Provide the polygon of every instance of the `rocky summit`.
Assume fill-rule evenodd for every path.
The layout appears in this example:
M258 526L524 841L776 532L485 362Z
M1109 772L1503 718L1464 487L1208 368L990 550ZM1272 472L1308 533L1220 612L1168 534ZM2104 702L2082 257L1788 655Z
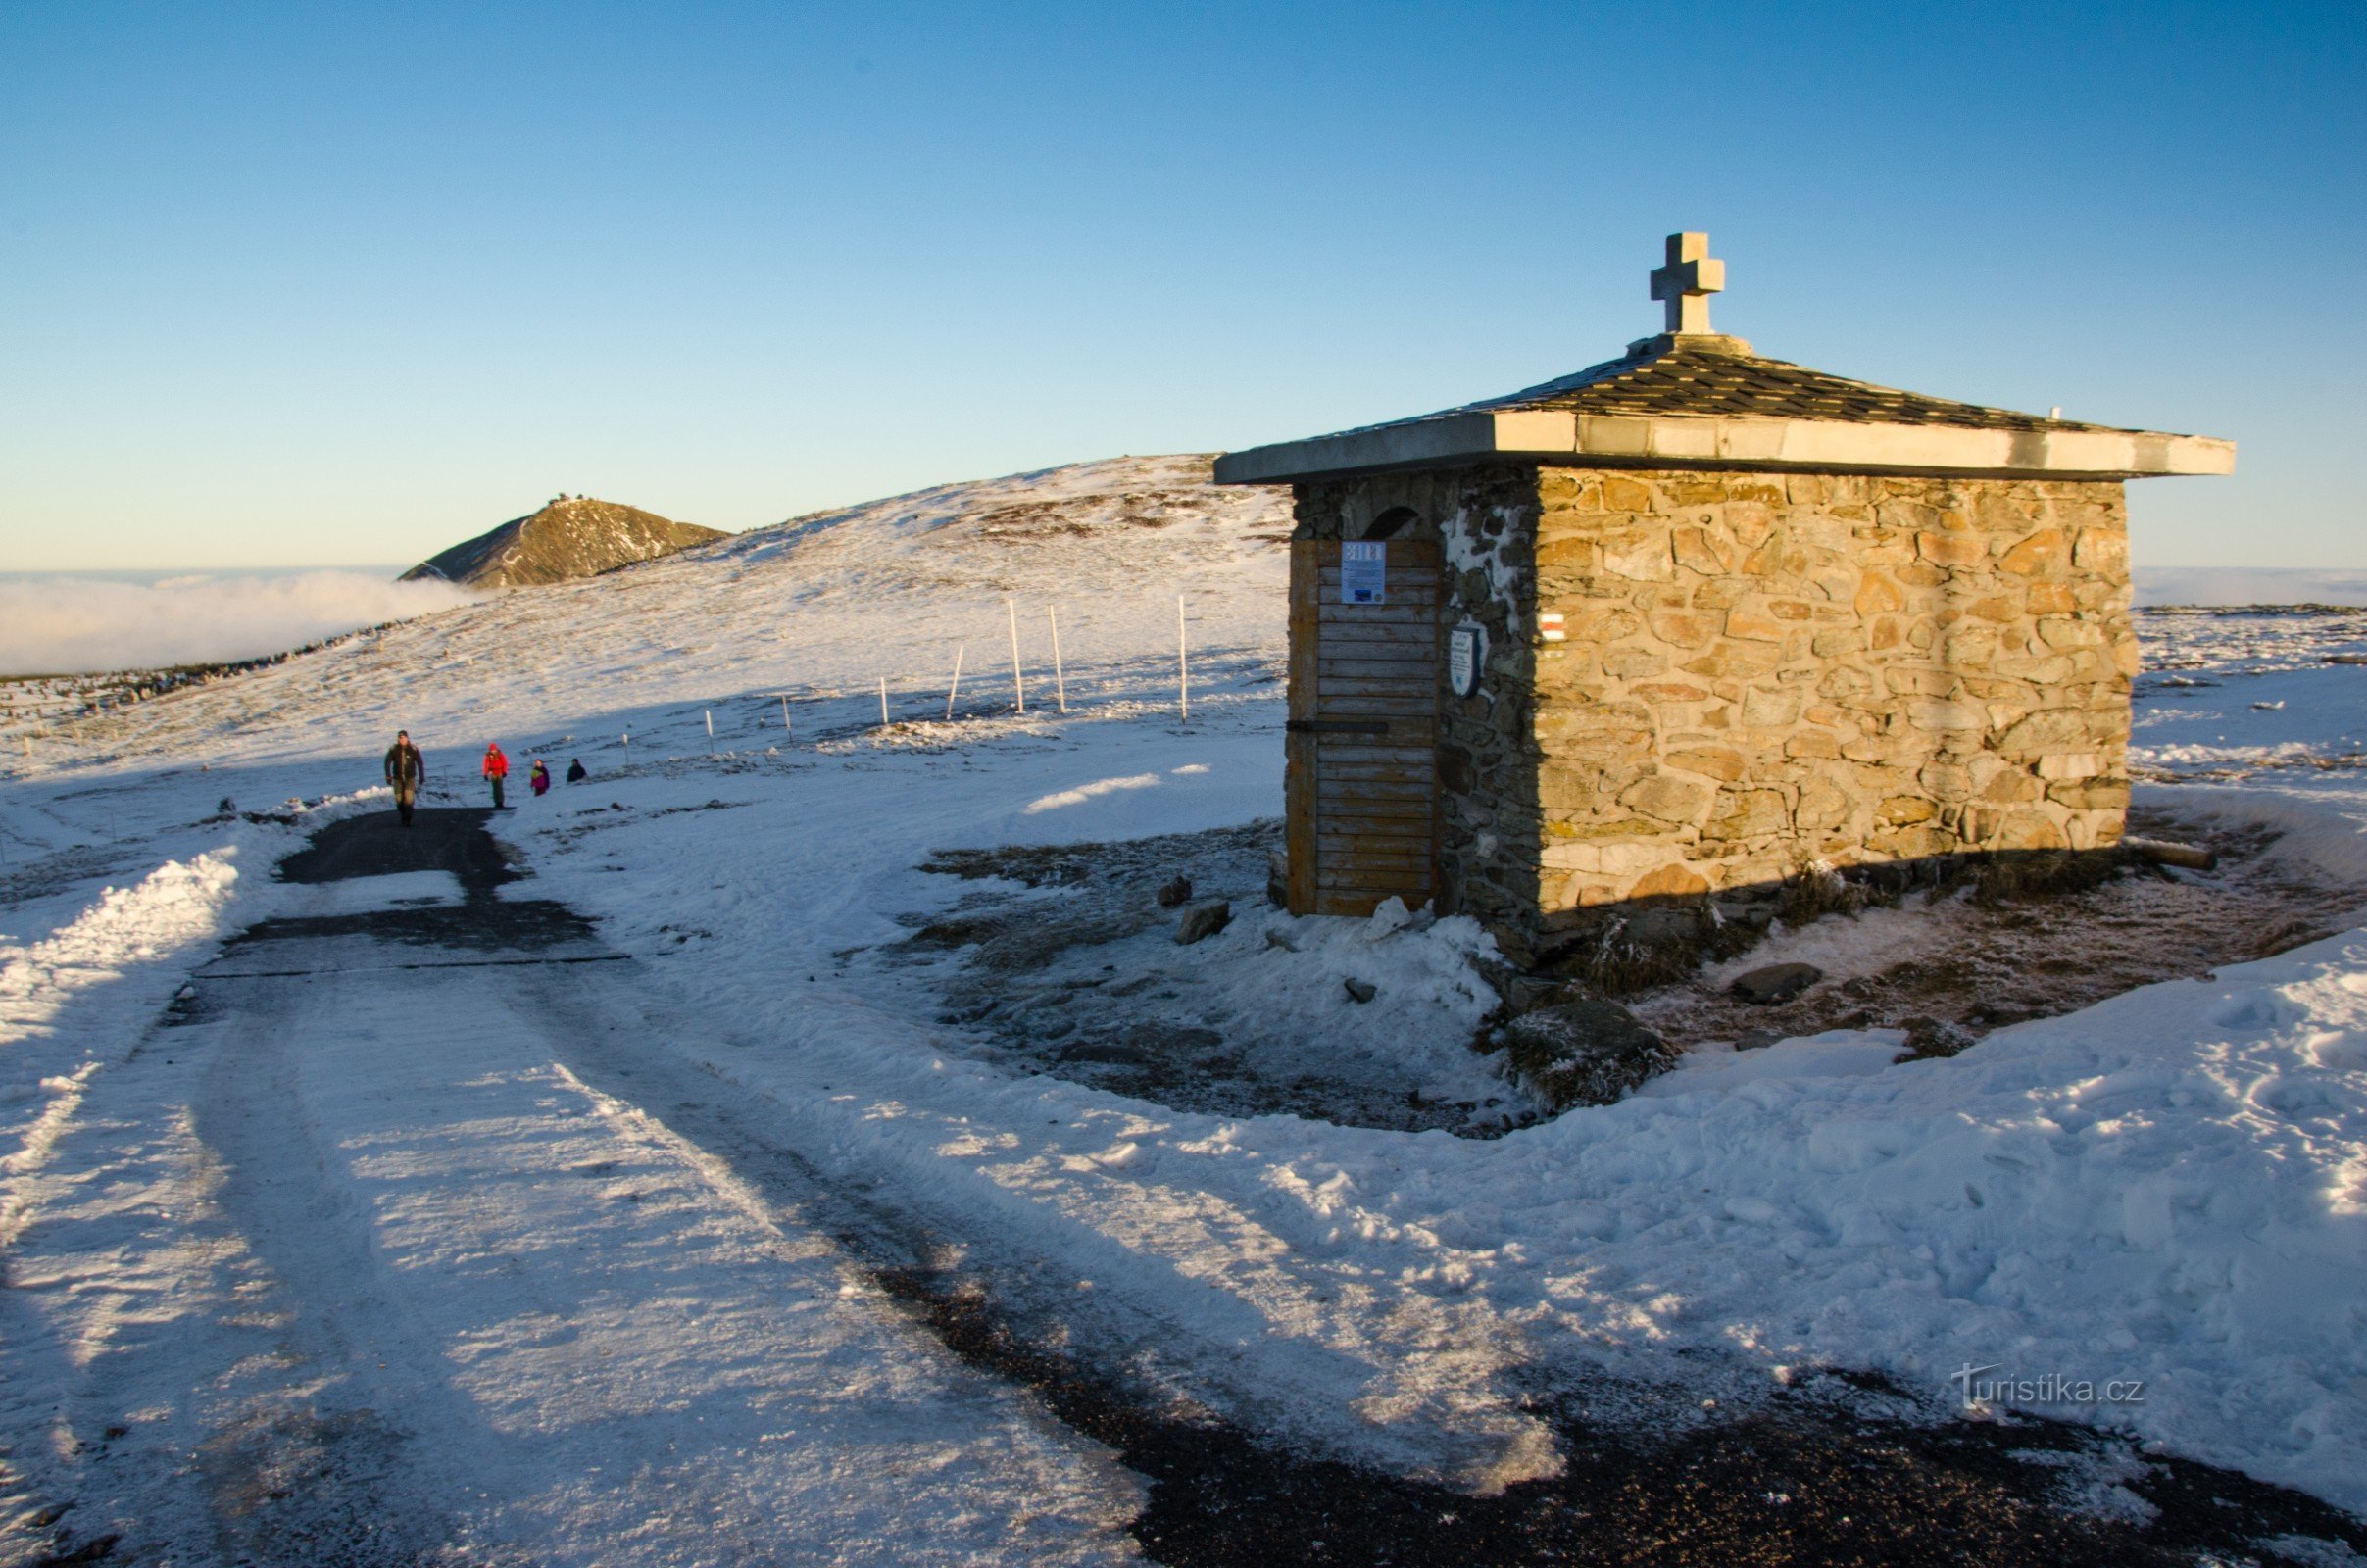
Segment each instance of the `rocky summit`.
M676 521L631 507L589 498L561 496L539 510L446 550L405 572L402 580L446 580L466 587L494 588L539 585L591 576L726 537L722 531Z

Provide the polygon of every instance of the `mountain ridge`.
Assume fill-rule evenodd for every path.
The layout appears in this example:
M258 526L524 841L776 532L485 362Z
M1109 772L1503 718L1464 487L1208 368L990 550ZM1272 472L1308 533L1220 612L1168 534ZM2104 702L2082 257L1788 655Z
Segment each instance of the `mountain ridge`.
M724 531L675 521L637 508L587 497L560 496L535 512L510 520L428 558L400 576L401 581L439 580L478 589L540 586L591 576L729 537Z
M107 745L120 749L198 746L212 764L329 743L332 732L374 759L396 727L518 735L561 727L617 734L669 705L733 702L753 692L777 719L776 692L802 703L860 691L874 713L882 676L900 715L944 709L953 663L966 641L965 693L989 665L1005 671L1014 629L1026 667L1030 711L1051 662L1054 610L1072 699L1101 681L1170 683L1177 668L1178 599L1185 601L1196 693L1203 659L1224 655L1282 660L1293 505L1285 489L1213 485L1207 453L1121 457L945 485L796 516L616 572L502 594L353 635L301 658L108 715Z

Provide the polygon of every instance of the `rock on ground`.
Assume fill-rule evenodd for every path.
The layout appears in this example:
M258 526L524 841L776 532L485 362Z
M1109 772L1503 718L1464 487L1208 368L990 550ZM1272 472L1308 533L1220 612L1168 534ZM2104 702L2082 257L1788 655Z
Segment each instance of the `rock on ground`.
M1579 1104L1608 1104L1674 1064L1680 1054L1616 1003L1582 999L1544 1007L1513 1020L1501 1031L1513 1069L1555 1112Z
M1760 1004L1774 1004L1787 1001L1802 992L1823 978L1823 971L1802 961L1769 965L1751 970L1736 978L1729 989L1746 1001Z
M1220 931L1229 923L1231 916L1229 901L1211 900L1188 906L1184 911L1176 931L1175 940L1178 945L1190 945Z

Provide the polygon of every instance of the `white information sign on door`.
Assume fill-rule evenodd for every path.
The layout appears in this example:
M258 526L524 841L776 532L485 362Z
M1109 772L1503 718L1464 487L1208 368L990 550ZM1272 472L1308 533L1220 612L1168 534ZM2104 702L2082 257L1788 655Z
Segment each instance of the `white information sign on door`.
M1386 543L1374 541L1352 541L1343 543L1341 561L1341 590L1343 603L1353 605L1378 605L1385 602L1386 582Z

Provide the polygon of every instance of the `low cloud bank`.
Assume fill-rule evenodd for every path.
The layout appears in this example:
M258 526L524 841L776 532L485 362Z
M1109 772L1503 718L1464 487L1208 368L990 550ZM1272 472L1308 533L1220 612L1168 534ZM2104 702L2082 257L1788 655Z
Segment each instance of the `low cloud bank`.
M177 577L148 585L64 575L0 581L0 674L80 673L242 660L276 653L368 625L407 618L471 602L476 596L444 582L392 582L357 571L321 570L296 573Z
M2332 569L2262 567L2138 567L2134 572L2135 602L2141 606L2177 605L2217 606L2293 604L2367 605L2367 569Z

